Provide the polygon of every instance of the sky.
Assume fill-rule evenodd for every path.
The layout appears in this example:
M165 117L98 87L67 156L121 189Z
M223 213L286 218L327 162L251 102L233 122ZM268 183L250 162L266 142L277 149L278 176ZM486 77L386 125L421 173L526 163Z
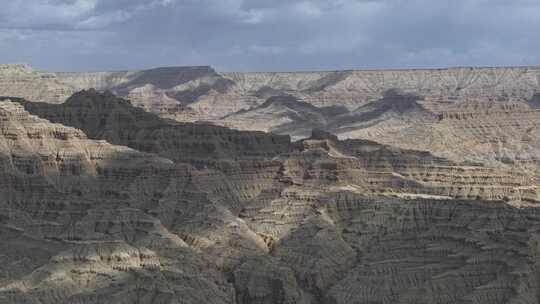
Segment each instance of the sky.
M186 0L0 0L0 63L28 63L37 69L55 71L130 70L164 66L210 65L221 71L289 71L388 68L421 68L467 66L540 65L540 0Z

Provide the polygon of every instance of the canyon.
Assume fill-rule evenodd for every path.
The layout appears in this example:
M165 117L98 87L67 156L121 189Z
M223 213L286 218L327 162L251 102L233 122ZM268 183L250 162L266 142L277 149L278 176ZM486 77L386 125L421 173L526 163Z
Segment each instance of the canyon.
M540 67L519 67L266 73L221 73L210 67L169 67L138 71L75 73L37 71L26 65L0 65L0 171L0 303L228 303L232 304L445 303L539 303L540 292Z

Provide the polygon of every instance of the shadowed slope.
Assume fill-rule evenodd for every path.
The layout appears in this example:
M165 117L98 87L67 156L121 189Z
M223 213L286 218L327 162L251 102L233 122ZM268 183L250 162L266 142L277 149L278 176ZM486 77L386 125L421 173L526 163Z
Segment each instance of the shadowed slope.
M141 151L157 153L174 160L193 160L230 159L241 158L246 159L257 158L262 159L271 158L290 149L290 141L288 137L257 132L240 132L223 127L206 124L182 123L164 119L131 105L129 101L117 97L110 93L99 93L92 90L80 92L69 98L64 104L56 105L41 103L35 103L19 100L27 110L34 114L54 122L58 122L81 129L92 138L104 139L115 144L128 146Z
M305 102L299 100L295 97L290 95L282 95L269 97L263 104L247 110L242 110L225 116L222 120L226 125L230 124L245 130L262 130L285 134L297 135L298 132L290 131L296 128L305 130L305 136L309 136L310 129L324 127L333 117L348 112L346 108L337 106L319 108Z
M213 126L189 124L189 133L174 133L187 125L157 118L112 95L86 91L64 105L52 106L19 101L28 110L55 120L80 125L97 137L126 142L145 151L174 156L175 163L159 157L87 138L81 131L50 123L32 116L14 102L6 112L6 119L0 120L2 140L6 142L5 164L15 164L19 178L1 190L13 194L5 206L7 217L0 217L0 227L9 233L12 246L5 265L11 265L17 252L25 249L14 241L28 235L35 236L35 247L54 236L54 244L39 252L33 266L19 270L21 276L8 275L0 287L0 303L29 302L39 297L42 303L177 303L179 299L186 303L277 303L328 304L357 302L400 303L467 303L472 298L478 303L537 302L538 252L537 244L539 185L519 172L454 162L425 152L397 148L367 140L341 140L326 131L315 130L310 138L294 143L272 142L273 135L251 132L232 131ZM63 172L61 180L78 182L59 193L50 182L35 183L30 180L44 181L40 169L42 161ZM217 153L200 153L198 149L180 144L217 140L232 143ZM79 167L81 155L92 154L97 144L102 157ZM55 157L47 161L33 156L44 147ZM245 144L237 140L251 137L252 154L241 154ZM12 169L6 169L0 179L10 181ZM34 121L38 121L44 131L35 133ZM97 166L95 176L87 177L89 170ZM148 140L157 138L159 144L151 145ZM120 152L107 155L108 148Z
M184 190L196 194L197 188L189 185L190 167L174 165L172 161L99 140L90 140L79 130L50 122L31 115L15 102L0 101L0 211L0 236L2 240L2 264L0 268L0 303L112 303L145 301L154 298L171 304L177 296L183 297L187 303L234 303L231 287L219 271L212 267L206 258L193 250L180 238L168 230L161 220L144 211L154 207L158 198L174 185L184 185ZM191 198L187 195L183 195L184 201ZM203 194L197 202L202 203Z

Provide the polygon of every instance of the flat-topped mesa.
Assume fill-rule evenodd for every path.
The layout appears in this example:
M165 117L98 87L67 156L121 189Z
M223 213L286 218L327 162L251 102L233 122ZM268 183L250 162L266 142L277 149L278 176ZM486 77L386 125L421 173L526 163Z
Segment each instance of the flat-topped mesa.
M153 114L131 105L129 101L115 96L109 92L100 93L94 90L89 90L76 93L63 104L53 105L42 103L35 103L19 100L29 112L52 121L75 127L84 131L90 138L103 139L115 144L125 145L141 151L156 153L171 159L181 161L199 161L237 159L269 159L290 149L290 138L286 136L268 134L258 131L244 132L233 130L223 127L200 123L180 123L170 120L163 119Z
M167 118L171 118L181 121L208 120L212 118L205 114L207 110L189 106L200 99L209 98L213 96L222 96L234 86L234 82L222 76L210 67L166 67L140 71L132 74L128 81L110 88L114 92L121 96L128 97L134 105ZM228 103L221 102L212 106L212 110L222 111L223 115L227 113Z
M235 127L235 120L221 121L227 115L261 105L270 97L288 94L316 107L341 106L351 110L382 98L387 90L397 89L421 96L436 109L440 105L438 99L453 102L469 99L526 101L539 91L540 67L530 67L467 68L394 70L356 70L321 72L265 73L218 73L210 67L167 67L136 71L81 73L43 73L32 71L26 66L11 69L20 71L19 76L0 72L0 95L22 97L29 99L55 103L63 101L74 91L93 87L99 90L110 90L121 96L130 98L135 105L162 116L182 121L211 120ZM239 120L238 127L245 127L246 122ZM13 87L13 81L22 82Z
M209 77L215 77L220 75L210 66L191 66L189 67L161 67L137 72L131 75L130 80L127 82L119 85L114 89L118 91L127 90L138 87L147 85L151 85L158 89L170 89L174 87L200 78Z
M130 76L137 72L127 71L116 71L112 72L61 72L53 73L58 80L72 88L75 92L87 89L93 88L100 91L110 90L112 88L123 83L129 82Z
M59 72L54 74L60 81L78 90L93 88L100 90L112 90L122 95L128 94L130 90L148 85L156 89L171 89L175 87L197 79L215 77L219 75L211 66L181 66L179 67L162 67L145 70L137 71L85 72Z

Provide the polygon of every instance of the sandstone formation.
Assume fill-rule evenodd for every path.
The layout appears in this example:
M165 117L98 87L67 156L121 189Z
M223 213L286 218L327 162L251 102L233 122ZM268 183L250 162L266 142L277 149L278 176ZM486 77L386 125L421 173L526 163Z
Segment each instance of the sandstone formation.
M209 124L180 123L172 120L164 119L133 106L129 101L117 97L110 93L99 94L94 90L77 92L62 104L37 103L14 99L22 103L29 112L54 122L60 123L83 130L90 137L96 139L103 139L115 144L129 146L138 150L159 153L173 160L202 160L247 159L265 157L270 158L289 149L290 140L288 136L268 134L259 131L243 132Z
M63 102L72 92L94 87L98 91L109 90L115 94L129 99L132 104L162 117L184 122L205 121L237 129L266 131L292 136L294 140L308 137L313 128L325 129L343 138L356 138L369 139L405 148L421 149L457 161L479 161L492 166L504 165L509 162L527 165L526 171L536 171L528 165L536 163L538 111L538 97L540 93L540 67L466 68L399 70L358 70L327 72L269 73L219 73L210 67L174 67L135 71L80 73L41 73L20 65L2 65L0 71L0 95L18 97L51 103ZM456 123L458 116L449 114L462 111L463 119ZM479 129L483 129L494 134L484 136ZM505 110L484 110L485 108L501 107ZM496 140L484 140L492 136Z
M0 70L0 96L0 102L0 303L266 303L336 304L341 303L539 303L540 289L540 144L538 99L540 68L460 68L432 70L315 72L311 73L219 73L209 67L159 68L145 71L85 73L39 73L25 66L3 66Z
M170 117L182 121L207 120L206 112L188 106L204 96L220 95L225 93L234 85L233 81L220 75L212 67L200 67L166 67L140 71L126 72L71 73L56 73L56 78L61 82L77 90L92 88L100 90L110 90L119 95L130 99L133 104L146 110L160 115L164 117Z
M241 110L226 116L221 119L220 123L226 125L245 130L259 130L276 133L289 134L295 137L303 138L308 137L312 129L317 128L323 128L338 115L348 113L348 110L344 106L317 107L305 102L299 100L293 96L284 94L269 97L264 103L248 110Z
M37 101L45 101L53 103L59 103L63 101L75 92L71 87L59 79L52 73L45 73L34 71L29 65L19 64L11 65L0 65L0 95L9 96L22 97Z
M79 130L52 123L30 115L19 105L8 101L0 103L2 160L1 180L2 208L1 228L3 261L0 294L0 303L130 303L147 298L169 300L177 293L192 303L199 301L211 303L234 303L234 291L219 272L207 267L208 263L176 235L172 233L156 218L144 212L144 205L151 204L157 194L165 189L169 181L186 179L186 168L176 168L172 161L100 141L90 140ZM165 257L171 255L184 261L179 263Z
M173 117L180 120L217 120L232 113L262 105L269 97L287 94L294 96L299 100L318 107L335 106L343 106L350 110L382 98L387 91L397 89L423 97L427 100L439 104L443 101L459 101L475 99L486 100L507 100L528 101L540 89L540 67L514 67L476 68L462 67L443 69L393 70L358 70L327 72L266 73L219 73L210 67L180 67L160 68L138 71L100 72L88 73L46 73L33 71L28 66L12 65L2 65L0 71L0 94L6 96L25 97L34 101L61 102L68 98L71 92L92 88L99 90L109 90L123 97L129 97L134 104L161 115ZM50 94L56 87L52 83L59 84L68 90L68 94ZM38 93L44 94L44 90L48 92L49 98ZM18 84L15 91L13 84Z
M505 102L470 101L447 106L443 111L435 112L437 119L426 120L418 119L397 123L391 120L382 121L376 125L363 128L350 128L342 133L334 129L344 137L361 138L376 140L380 142L405 148L411 148L429 151L437 155L460 161L466 161L480 162L492 166L507 166L517 168L533 175L538 175L538 162L540 158L540 111L526 103L518 102ZM403 117L398 118L403 121Z
M384 303L538 303L538 257L540 184L527 173L510 167L493 168L478 163L453 161L422 151L403 149L366 140L343 140L323 130L314 130L307 139L292 143L288 137L249 131L236 131L206 124L181 123L148 113L113 95L90 90L75 94L60 106L14 98L0 102L0 139L3 164L0 170L2 261L0 268L0 303ZM391 107L392 111L405 112L407 108ZM425 111L415 107L414 116Z

